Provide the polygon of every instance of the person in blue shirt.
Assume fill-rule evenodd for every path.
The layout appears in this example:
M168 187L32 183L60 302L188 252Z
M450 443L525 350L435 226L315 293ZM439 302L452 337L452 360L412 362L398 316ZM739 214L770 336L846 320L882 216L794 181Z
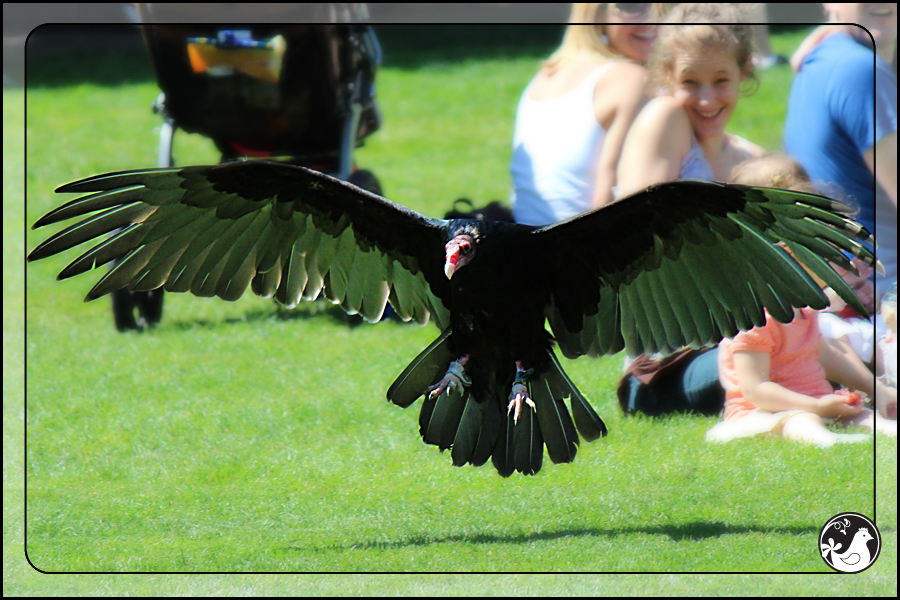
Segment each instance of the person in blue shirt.
M784 135L785 150L807 170L815 187L859 207L858 220L875 233L879 245L877 255L885 266L886 276L876 278L875 285L880 295L897 279L897 80L890 66L896 42L896 4L844 4L824 4L830 24L817 29L798 51L791 63L800 68L791 86ZM838 23L858 23L862 27Z

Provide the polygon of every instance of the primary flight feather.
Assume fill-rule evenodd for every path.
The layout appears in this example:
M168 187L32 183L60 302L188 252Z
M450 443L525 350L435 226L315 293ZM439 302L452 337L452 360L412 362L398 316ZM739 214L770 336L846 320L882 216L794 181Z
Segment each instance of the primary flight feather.
M403 320L435 321L442 334L407 367L388 390L388 399L405 408L424 395L419 421L424 442L450 449L454 465L493 463L501 475L536 473L541 468L544 445L553 463L570 462L575 457L579 434L589 441L607 434L602 420L564 372L551 349L554 339L566 357L615 353L626 348L632 355L714 345L722 338L765 323L764 308L783 323L793 319L793 307L825 308L829 302L804 266L828 284L862 315L866 310L828 262L856 271L844 252L875 265L869 233L846 215L850 208L825 197L774 189L693 181L663 183L586 214L545 228L480 220L430 218L344 182L302 167L259 161L210 166L129 171L96 176L60 187L57 192L91 193L44 215L34 227L87 216L36 247L27 259L40 260L92 239L96 243L59 273L62 280L123 257L87 294L88 301L123 287L138 291L160 288L235 301L247 288L292 307L321 293L347 310L377 322L388 301Z

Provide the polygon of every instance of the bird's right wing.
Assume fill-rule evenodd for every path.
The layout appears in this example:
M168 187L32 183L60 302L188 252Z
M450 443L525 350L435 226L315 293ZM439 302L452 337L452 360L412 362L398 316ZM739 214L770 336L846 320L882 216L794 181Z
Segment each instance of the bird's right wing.
M560 348L567 356L610 354L626 348L631 355L672 352L684 346L700 347L713 345L737 332L766 324L763 307L782 323L794 319L793 307L826 308L828 299L803 266L826 283L860 314L867 313L857 297L826 261L856 272L843 251L873 265L876 258L862 243L875 244L867 230L845 215L851 208L825 197L777 189L685 180L660 184L581 216L534 231L535 252L544 262L534 270L543 274L548 301L546 313ZM793 256L779 245L785 243Z
M235 300L251 285L254 292L293 307L303 298L312 300L321 292L350 313L359 313L371 321L380 319L388 298L399 316L425 324L431 316L442 329L448 325L449 285L443 273L444 243L440 221L434 220L344 182L302 167L258 161L209 166L131 171L96 176L60 187L57 192L96 192L66 204L42 217L34 228L76 217L87 217L48 239L30 253L28 260L45 258L90 240L97 244L67 266L58 279L74 276L118 258L124 258L89 291L87 301L119 289L150 290L161 286L170 291Z

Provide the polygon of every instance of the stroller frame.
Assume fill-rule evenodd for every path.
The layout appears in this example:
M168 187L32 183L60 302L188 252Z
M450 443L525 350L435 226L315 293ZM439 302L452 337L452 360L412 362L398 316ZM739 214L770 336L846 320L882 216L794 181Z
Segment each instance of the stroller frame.
M374 99L374 76L382 51L370 26L357 24L239 26L223 25L183 26L178 25L144 24L141 29L162 91L152 105L154 112L162 116L157 157L158 167L174 167L173 146L177 129L198 133L212 140L222 154L220 162L265 157L318 170L381 194L380 184L369 171L355 170L352 151L381 126L381 117ZM277 89L283 104L276 110L247 110L247 119L240 111L240 101L223 101L225 108L218 111L221 97L211 93L210 77L192 72L185 48L188 39L205 35L221 39L220 32L249 31L257 38L283 33L288 46ZM125 288L111 294L116 327L119 331L136 330L159 323L162 318L162 288L146 292L134 292ZM312 37L319 44L318 55L326 62L316 71L327 81L298 83L289 69L298 63L291 44L312 44L305 36ZM281 127L271 139L257 132L275 121L280 124L289 120L295 129ZM314 118L316 126L304 129L305 122L294 117L298 113ZM313 109L317 106L327 113L324 118ZM240 78L235 77L235 88L239 90ZM306 105L296 98L310 98ZM284 95L294 89L294 98ZM217 119L207 119L218 110Z

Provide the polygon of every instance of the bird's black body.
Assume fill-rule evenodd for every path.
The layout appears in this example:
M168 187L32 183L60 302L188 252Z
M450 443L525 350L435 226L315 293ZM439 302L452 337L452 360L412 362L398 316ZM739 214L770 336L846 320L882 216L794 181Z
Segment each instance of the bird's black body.
M88 293L88 301L121 288L183 292L234 300L248 289L291 306L322 293L351 313L378 321L388 300L403 320L435 321L442 334L410 363L388 390L388 399L405 408L424 395L419 421L424 441L452 451L453 464L481 465L490 457L500 474L535 473L541 468L544 445L553 463L574 460L579 433L589 441L606 434L606 426L563 371L552 349L554 341L566 357L609 354L625 349L634 354L713 345L722 338L765 323L764 308L783 323L793 319L793 307L825 308L828 299L803 267L816 274L861 314L866 310L826 260L855 271L843 251L874 265L868 232L845 215L849 208L824 197L780 190L689 181L660 184L569 221L541 228L484 220L434 220L351 185L307 169L269 162L243 162L214 166L122 172L98 176L61 187L59 192L93 192L45 215L34 227L89 215L33 249L28 260L42 259L94 238L103 239L60 272L61 280L123 257ZM788 244L793 256L777 245Z
M470 353L472 358L489 362L493 368L507 368L511 380L515 370L515 360L521 360L533 367L542 366L551 342L544 328L544 308L546 301L540 289L532 286L535 276L528 254L528 239L535 228L503 222L463 221L450 223L451 236L461 230L474 230L478 232L478 259L459 272L450 282L451 322L457 352L461 354Z
M516 428L502 427L511 420L506 410L518 360L537 377L551 369L552 337L546 330L544 311L546 298L539 287L531 284L536 279L528 256L531 233L537 228L509 223L459 220L448 223L448 241L461 232L471 232L477 236L477 258L455 275L450 282L451 329L450 346L453 356L469 356L466 368L472 382L470 393L473 401L483 406L483 430L490 432L485 445L492 449L495 466L502 475L510 475L516 467L516 447L523 446L527 450L520 450L523 473L534 473L541 467L543 440L534 439L535 434L540 435L540 428L531 425L527 443L513 444ZM427 441L447 448L459 430L452 419L448 429L456 431L442 438L429 439L426 426L421 431ZM458 446L454 453L454 464L483 464L486 455L461 456ZM529 431L528 420L535 416L527 411L519 431ZM566 462L574 457L574 446L566 451ZM423 413L427 413L430 399L426 399Z

